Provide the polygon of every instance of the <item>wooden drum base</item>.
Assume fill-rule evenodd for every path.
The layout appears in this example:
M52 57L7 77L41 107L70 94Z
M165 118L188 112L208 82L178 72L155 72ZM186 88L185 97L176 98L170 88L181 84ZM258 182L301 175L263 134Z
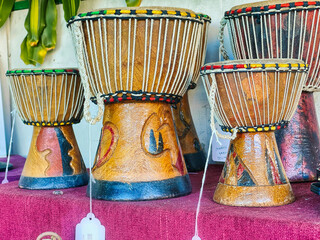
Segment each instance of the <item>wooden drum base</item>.
M293 182L308 181L312 181L316 180L316 170L320 163L320 147L319 126L318 124L313 93L307 92L302 92L298 107L294 115L287 128L275 132L281 158L283 162L284 168L290 181Z
M189 178L182 154L180 149L174 127L170 105L166 103L136 102L130 102L106 104L105 108L102 132L95 162L92 172L96 182L92 184L92 196L97 199L124 201L137 200L146 200L168 198L185 195L191 193L191 186Z
M217 187L213 199L217 203L234 206L247 206L252 207L275 206L284 205L294 201L294 196L290 184L286 175L278 152L274 132L258 132L256 133L238 133L236 139L231 141L227 158Z
M179 139L179 140L184 157L188 171L193 172L202 171L205 165L206 159L196 132L191 113L189 103L188 97L188 93L186 93L179 103L178 103L173 111L173 116Z
M32 140L30 148L19 183L19 188L34 189L53 189L68 188L86 185L88 182L88 175L74 135L72 126L61 126L57 127L34 127Z

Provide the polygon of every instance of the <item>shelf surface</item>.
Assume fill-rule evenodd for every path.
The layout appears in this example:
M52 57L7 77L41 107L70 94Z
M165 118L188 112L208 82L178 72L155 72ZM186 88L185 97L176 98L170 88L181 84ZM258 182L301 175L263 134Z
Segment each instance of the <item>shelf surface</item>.
M203 240L224 239L320 239L320 197L310 191L310 183L293 183L292 187L297 200L293 204L279 207L257 208L223 206L212 201L212 196L222 169L222 165L211 165L208 170L199 219L199 235ZM27 190L19 189L17 180L0 186L0 233L1 239L34 239L43 232L50 231L56 232L65 240L74 239L76 225L89 212L89 199L86 195L86 186L72 189L63 189L63 195L54 195L52 190ZM98 200L93 200L93 211L96 216L106 228L106 239L129 240L141 239L156 240L168 239L181 240L191 240L194 232L194 221L202 174L203 173L190 174L193 190L190 195L177 198L153 201L133 202L114 202Z

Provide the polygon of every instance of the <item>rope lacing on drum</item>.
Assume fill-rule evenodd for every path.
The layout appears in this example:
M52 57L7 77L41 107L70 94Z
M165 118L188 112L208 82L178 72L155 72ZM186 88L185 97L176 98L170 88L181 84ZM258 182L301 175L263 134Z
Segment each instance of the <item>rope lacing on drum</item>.
M97 117L92 117L90 111L90 99L93 94L91 94L88 80L88 76L85 68L83 52L84 52L82 38L82 34L80 28L81 22L74 22L74 24L70 25L73 37L75 48L78 58L77 58L79 66L80 76L81 74L81 79L84 89L85 98L84 107L84 119L92 125L96 124L96 122L100 121L103 115L104 103L103 98L101 93L97 93L95 97L96 97L98 108L98 112L96 116Z

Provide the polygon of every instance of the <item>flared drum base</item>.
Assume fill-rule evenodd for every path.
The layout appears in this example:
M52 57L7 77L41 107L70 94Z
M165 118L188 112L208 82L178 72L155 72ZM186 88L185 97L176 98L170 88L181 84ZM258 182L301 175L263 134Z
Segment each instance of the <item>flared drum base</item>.
M37 190L41 190L70 188L77 187L85 185L89 184L88 183L89 178L87 173L82 173L82 174L66 176L56 177L39 178L33 177L29 177L21 176L20 180L19 181L19 186L20 188Z
M6 163L4 162L0 162L0 172L2 172L6 170ZM9 170L11 170L13 168L12 164L9 164L8 169Z
M99 180L95 180L95 183L92 183L92 197L98 199L108 200L115 201L133 201L150 200L163 199L177 197L186 195L191 193L191 185L190 180L188 175L183 176L160 181L140 182L127 183L121 182L115 182ZM89 197L89 186L87 190L87 194Z
M82 186L88 184L88 174L75 138L72 126L68 125L69 126L45 127L34 127L32 139L29 151L22 173L19 183L19 188L32 189L51 189L68 188Z
M313 93L303 91L297 109L287 128L281 129L275 133L280 154L286 173L290 182L312 181L316 180L316 170L320 163L320 143L319 130Z
M177 135L175 131L172 116L171 107L168 103L156 102L127 101L129 102L106 104L105 109L101 134L100 141L94 165L92 169L92 173L96 183L92 183L92 189L93 197L97 199L125 201L134 200L146 200L168 198L185 195L191 192L191 187L187 171L179 144Z
M277 147L273 130L270 132L237 133L237 137L231 141L226 161L216 189L214 195L213 200L218 203L234 206L261 207L285 205L294 201L294 196L288 179L283 168Z
M279 206L291 203L295 200L290 184L284 184L273 186L244 187L226 185L226 184L219 183L214 193L213 200L218 203L226 205L239 206L254 207L258 207Z
M184 154L184 158L185 160L186 166L189 172L195 172L202 171L204 168L206 161L205 155L203 151L201 150L198 152L188 154Z

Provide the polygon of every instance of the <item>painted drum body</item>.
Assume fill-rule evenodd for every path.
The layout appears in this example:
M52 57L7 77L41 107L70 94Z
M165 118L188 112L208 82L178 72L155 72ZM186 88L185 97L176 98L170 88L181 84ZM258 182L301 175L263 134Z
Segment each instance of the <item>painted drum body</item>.
M188 194L191 190L191 186L175 130L172 118L172 114L170 105L165 103L135 102L126 102L119 104L107 104L105 108L101 137L94 166L92 172L96 182L92 184L94 198L109 200L143 200L163 198Z
M203 170L206 160L205 155L200 142L193 122L189 103L188 92L187 92L182 99L173 110L173 114L175 125L177 130L180 143L188 171L191 172L195 172ZM210 17L206 15L200 14L202 18L203 22L203 26L201 30L201 37L200 46L197 53L196 62L194 69L193 77L191 81L191 85L189 86L188 91L195 88L198 80L200 76L200 68L204 63L206 52L208 30L211 19Z
M103 98L105 105L102 131L93 171L95 181L92 185L92 197L98 199L122 201L162 199L185 195L191 192L190 182L176 132L175 132L170 104L177 104L186 91L193 77L196 56L200 42L200 31L203 23L200 16L188 10L182 9L155 7L149 8L138 8L106 9L89 13L80 14L68 23L75 42L79 61L80 70L87 97L97 103L100 109L104 107L98 102L99 98Z
M309 72L304 91L308 92L319 91L320 87L320 54L319 49L320 39L319 28L320 20L319 16L320 12L320 1L307 1L291 0L285 1L277 0L272 2L266 1L253 3L236 6L225 13L225 19L228 23L233 53L236 59L287 58L293 58L305 61L309 66ZM315 107L308 104L304 107L301 104L306 100L302 98L300 101L302 110L299 107L293 118L293 123L290 124L286 130L282 130L276 133L277 140L281 141L279 144L280 155L283 156L284 165L290 181L312 181L315 177L316 168L320 163L318 148L320 148L318 125L316 115L312 112ZM314 128L308 130L304 123L309 122ZM312 113L304 112L311 107ZM289 146L285 144L290 142L295 146ZM301 142L301 147L296 143ZM306 92L303 96L307 96Z
M232 132L233 136L230 145L227 158L217 187L214 194L213 200L222 204L236 206L278 206L294 202L294 196L290 184L283 167L275 139L274 131L286 127L292 116L297 106L307 74L307 69L303 62L291 59L289 64L284 63L289 60L275 59L273 60L241 60L220 62L206 65L202 68L201 72L211 105L212 111L211 122L215 114L223 131ZM238 132L234 136L234 131Z
M79 122L82 116L83 102L84 102L83 91L78 71L74 69L47 69L45 70L15 70L7 72L13 97L16 104L19 115L25 124L33 125L34 129L31 143L29 151L19 183L19 188L34 189L50 189L69 188L88 184L88 175L74 135L73 129L71 124Z

